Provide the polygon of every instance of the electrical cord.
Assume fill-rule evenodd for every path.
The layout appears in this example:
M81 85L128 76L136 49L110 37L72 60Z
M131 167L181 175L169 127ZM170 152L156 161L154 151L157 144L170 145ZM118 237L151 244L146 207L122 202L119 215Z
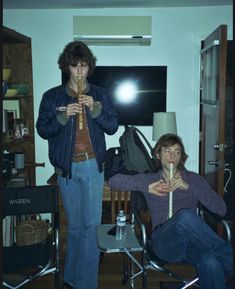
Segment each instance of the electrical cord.
M229 193L227 189L227 187L230 181L232 174L231 170L229 168L225 168L229 166L229 164L225 164L225 167L224 172L228 172L228 177L226 182L224 186L224 191L225 193Z

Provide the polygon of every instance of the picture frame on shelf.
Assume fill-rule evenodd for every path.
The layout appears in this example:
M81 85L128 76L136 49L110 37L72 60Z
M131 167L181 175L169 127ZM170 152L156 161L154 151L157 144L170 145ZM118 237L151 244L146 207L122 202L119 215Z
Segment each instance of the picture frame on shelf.
M15 119L17 119L17 110L7 110L7 123L8 131L14 131Z

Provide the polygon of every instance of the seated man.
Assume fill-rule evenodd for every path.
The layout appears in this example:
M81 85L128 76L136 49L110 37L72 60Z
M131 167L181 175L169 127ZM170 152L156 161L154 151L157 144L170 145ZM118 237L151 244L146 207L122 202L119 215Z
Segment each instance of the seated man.
M199 174L184 169L184 165L187 158L183 144L180 138L173 134L166 134L161 137L154 148L154 155L161 168L158 172L132 175L117 174L110 178L108 182L113 189L123 190L142 191L145 195L150 211L153 225L152 240L153 247L158 257L166 261L173 262L184 262L192 264L197 270L199 277L200 289L226 289L226 277L231 277L233 273L233 254L231 245L216 234L197 214L197 209L199 201L212 212L224 217L226 210L226 206L223 200L207 183ZM169 191L173 192L173 215L170 219L168 213L169 207ZM173 176L169 179L170 167L173 163Z

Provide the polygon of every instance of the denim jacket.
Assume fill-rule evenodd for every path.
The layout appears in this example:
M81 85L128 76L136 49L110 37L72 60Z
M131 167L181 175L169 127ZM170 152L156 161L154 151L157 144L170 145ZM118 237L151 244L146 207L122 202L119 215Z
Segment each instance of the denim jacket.
M38 118L36 124L36 128L39 135L44 139L48 140L49 152L49 158L52 165L62 171L62 176L71 178L71 170L74 147L75 143L76 129L76 116L71 116L68 121L65 122L61 121L61 115L68 104L77 101L74 97L68 95L66 89L66 85L62 85L53 88L44 93L40 105ZM101 109L99 115L92 114L89 109L86 108L87 122L92 146L95 153L99 171L103 170L103 163L106 150L105 137L104 133L111 135L117 131L118 127L118 116L112 104L111 98L103 88L90 84L89 85L89 90L86 94L93 97L94 101L101 103Z

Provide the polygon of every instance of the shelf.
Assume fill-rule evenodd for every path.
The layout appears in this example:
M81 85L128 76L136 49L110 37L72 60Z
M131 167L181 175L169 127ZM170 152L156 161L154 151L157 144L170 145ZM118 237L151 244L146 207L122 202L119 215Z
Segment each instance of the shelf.
M17 95L13 97L11 96L7 97L3 97L3 100L6 101L16 100L25 99L30 99L34 98L30 95L31 96L27 95Z
M3 141L3 148L7 147L5 146L10 147L15 146L26 142L30 142L34 139L33 138L32 136L28 136L26 137L17 139L13 138L8 138L10 139L5 138Z
M15 30L3 26L2 33L3 67L9 67L12 71L9 84L27 84L29 88L27 94L18 94L13 97L9 96L2 97L2 107L7 111L12 111L13 115L4 114L6 124L11 126L6 126L5 130L13 130L15 118L20 118L29 131L29 135L25 135L23 138L15 139L13 135L11 138L3 137L3 142L2 149L5 150L7 149L10 153L23 152L25 157L25 162L35 164L35 143L34 132L35 128L34 113L33 88L32 65L32 55L31 38L15 31ZM36 184L35 175L35 167L32 166L28 169L32 186ZM17 114L13 114L16 110Z
M27 168L23 168L25 169L22 169L18 172L15 174L10 175L12 176L3 176L3 180L4 186L9 187L20 187L27 186L28 184L29 177L28 173Z
M3 42L8 43L14 43L18 42L27 43L31 43L31 38L28 37L20 33L19 33L12 29L6 28L8 27L3 27L3 34L2 38Z

